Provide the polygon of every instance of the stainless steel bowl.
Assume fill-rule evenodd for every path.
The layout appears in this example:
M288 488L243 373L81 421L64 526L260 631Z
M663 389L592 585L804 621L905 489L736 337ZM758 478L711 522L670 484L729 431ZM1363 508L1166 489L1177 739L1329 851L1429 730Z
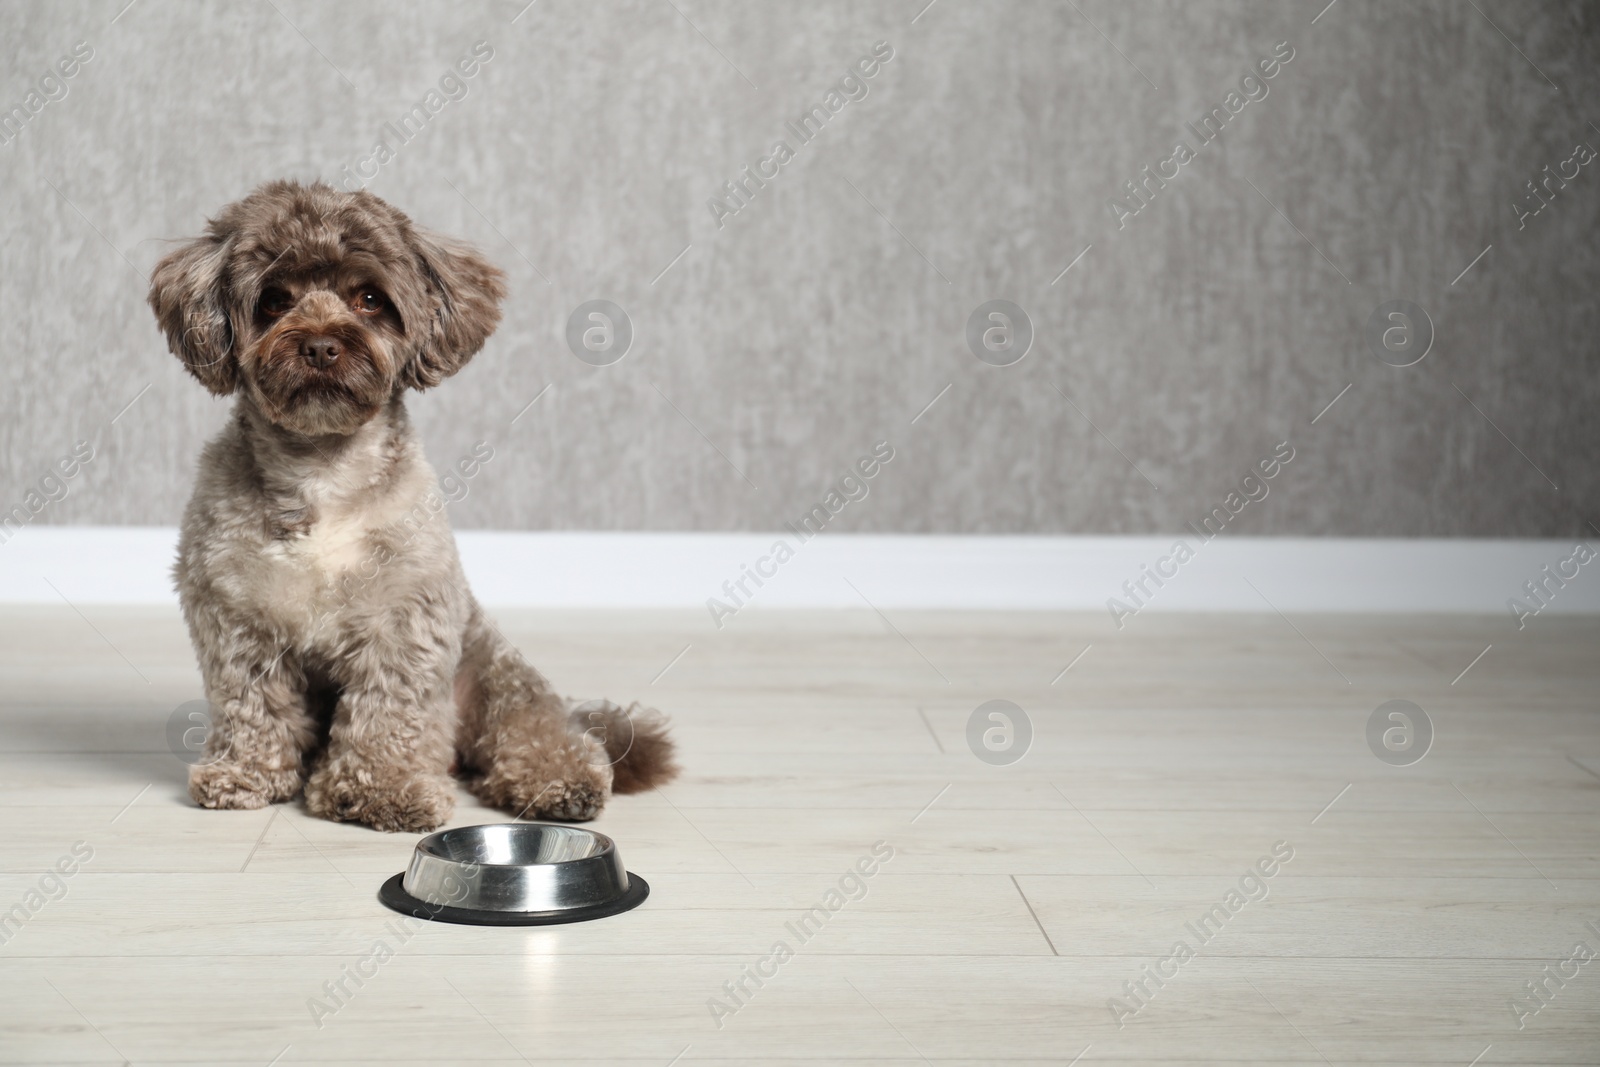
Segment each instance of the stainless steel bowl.
M643 879L626 872L614 841L602 833L565 825L534 823L505 823L454 828L429 835L417 843L408 870L386 881L378 896L386 906L421 919L483 925L535 925L584 921L629 910L643 901L650 889Z

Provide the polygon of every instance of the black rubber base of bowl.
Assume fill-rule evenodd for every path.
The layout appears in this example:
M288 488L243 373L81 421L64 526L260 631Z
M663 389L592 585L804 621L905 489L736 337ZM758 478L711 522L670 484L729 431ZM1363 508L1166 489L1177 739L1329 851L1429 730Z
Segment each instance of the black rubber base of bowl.
M553 925L588 921L626 912L640 905L650 893L648 882L629 871L629 888L621 897L606 903L556 911L514 912L462 908L432 904L414 897L403 888L403 874L397 874L384 883L378 893L379 902L396 911L419 919L464 925L513 926Z

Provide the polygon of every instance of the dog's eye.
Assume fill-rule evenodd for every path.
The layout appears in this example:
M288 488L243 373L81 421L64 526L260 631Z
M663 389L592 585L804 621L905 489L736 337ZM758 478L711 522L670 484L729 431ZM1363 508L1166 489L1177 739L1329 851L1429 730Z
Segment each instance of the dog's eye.
M374 290L363 290L356 295L353 305L355 310L368 314L375 314L384 310L385 304L383 295Z
M290 310L294 304L292 297L286 291L279 289L268 289L262 295L259 306L262 313L269 317L276 318L281 316Z

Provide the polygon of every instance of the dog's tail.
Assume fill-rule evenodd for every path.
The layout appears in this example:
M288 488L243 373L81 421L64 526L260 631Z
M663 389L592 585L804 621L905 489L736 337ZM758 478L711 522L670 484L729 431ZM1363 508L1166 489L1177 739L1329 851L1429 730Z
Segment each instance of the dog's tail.
M494 627L475 603L463 639L462 657L456 684L456 701L460 717L457 749L475 791L488 804L536 817L588 820L599 813L609 792L636 793L669 781L678 771L665 717L655 710L634 705L626 710L609 701L576 702L559 697L548 683Z
M674 756L675 746L668 733L667 719L658 711L635 703L625 709L607 700L576 702L568 699L569 721L578 732L601 743L613 772L612 788L615 793L628 794L643 792L672 780L679 771Z

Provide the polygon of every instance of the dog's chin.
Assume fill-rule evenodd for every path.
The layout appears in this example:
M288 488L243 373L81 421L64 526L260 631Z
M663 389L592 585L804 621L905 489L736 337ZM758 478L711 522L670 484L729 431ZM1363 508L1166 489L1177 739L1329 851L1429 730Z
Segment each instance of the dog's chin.
M381 412L384 406L382 398L363 398L337 383L313 383L295 391L292 395L276 403L264 404L263 408L272 422L286 429L309 436L348 435L355 432Z

